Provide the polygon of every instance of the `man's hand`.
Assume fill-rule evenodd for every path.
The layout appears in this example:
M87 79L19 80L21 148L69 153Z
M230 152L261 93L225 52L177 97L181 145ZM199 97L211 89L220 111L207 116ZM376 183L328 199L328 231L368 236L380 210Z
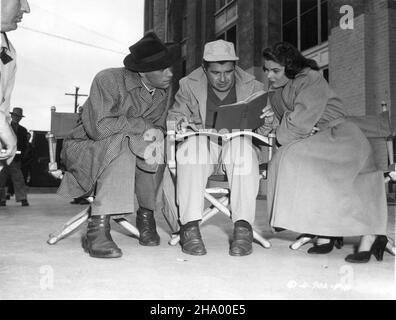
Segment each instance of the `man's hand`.
M188 121L187 117L183 116L178 120L178 121L176 125L176 132L179 133L185 133L188 129L189 128L194 131L198 131L198 129L195 124Z
M0 112L0 161L2 161L6 160L7 164L10 164L14 158L15 154L17 150L17 140L15 135L13 131L7 121L5 116L3 112Z
M145 141L154 142L160 142L164 140L164 134L161 129L155 128L151 128L147 130L144 133L143 137Z
M263 119L264 117L264 123L268 124L273 122L274 118L274 113L271 106L269 105L268 105L262 110L262 114L260 115L260 119Z
M178 120L178 121L176 125L176 132L179 133L183 133L187 131L187 127L189 122L188 121L187 117L183 116Z

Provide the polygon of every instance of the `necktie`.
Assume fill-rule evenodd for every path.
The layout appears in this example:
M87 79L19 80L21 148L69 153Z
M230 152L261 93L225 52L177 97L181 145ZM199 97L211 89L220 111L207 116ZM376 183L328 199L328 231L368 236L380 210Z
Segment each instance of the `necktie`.
M5 33L1 33L4 35L7 45L7 47L3 47L1 48L0 59L4 65L5 65L14 59L7 54L7 52L9 45L8 39L6 34Z

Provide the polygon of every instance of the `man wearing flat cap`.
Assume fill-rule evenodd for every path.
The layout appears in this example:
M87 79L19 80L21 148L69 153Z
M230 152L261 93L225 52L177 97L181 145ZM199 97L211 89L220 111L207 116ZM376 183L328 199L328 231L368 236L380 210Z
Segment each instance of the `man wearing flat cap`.
M184 253L195 255L203 255L207 252L200 234L199 225L204 209L204 193L208 177L220 169L226 173L229 181L231 192L231 203L232 219L234 223L234 234L229 253L233 256L243 256L252 253L252 225L255 215L256 201L259 185L259 167L257 154L250 140L241 136L221 145L203 136L193 136L181 144L177 151L177 191L181 226L180 233L180 242ZM215 127L216 111L220 105L230 104L245 99L255 92L262 90L264 86L251 75L239 68L235 62L240 59L236 56L233 43L222 40L206 43L204 50L203 64L180 81L180 88L176 94L174 105L169 109L168 120L175 123L180 131L188 125L200 129L209 129Z
M173 74L170 69L176 58L174 47L166 45L152 31L129 48L130 54L125 57L123 68L107 69L98 73L93 81L89 96L82 109L81 119L78 125L65 140L61 156L67 170L57 193L73 198L94 194L95 198L92 204L87 232L83 240L84 249L93 257L104 258L117 258L123 254L111 237L109 220L111 215L120 215L134 212L134 194L136 193L139 206L136 218L136 224L140 234L139 244L146 246L158 246L160 242L154 217L155 197L163 172L163 160L159 160L161 151L151 152L150 146L156 141L162 142L168 106L169 90Z
M14 158L12 162L3 169L0 173L0 206L6 206L6 198L5 187L7 184L8 178L10 177L14 188L15 196L17 202L21 202L21 206L29 206L27 198L27 188L25 184L25 180L21 168L22 162L26 157L28 149L28 137L27 139L28 132L26 128L19 124L23 117L23 109L19 107L14 107L11 113L10 111L11 121L11 127L17 139L17 149L19 152Z

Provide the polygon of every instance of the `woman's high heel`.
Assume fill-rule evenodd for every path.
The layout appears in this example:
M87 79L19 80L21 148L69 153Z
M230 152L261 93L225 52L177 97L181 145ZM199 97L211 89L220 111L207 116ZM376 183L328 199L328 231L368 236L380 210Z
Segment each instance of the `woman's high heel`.
M387 237L383 235L382 235L377 236L377 237L372 245L371 249L368 251L363 251L348 255L345 259L345 261L352 263L365 263L369 262L371 255L375 255L374 256L377 260L378 261L382 261L383 259L384 252L388 241Z
M332 251L334 247L334 246L338 249L342 248L343 244L343 238L341 237L329 237L329 243L322 244L320 245L315 245L309 249L308 250L307 252L310 254L326 254Z

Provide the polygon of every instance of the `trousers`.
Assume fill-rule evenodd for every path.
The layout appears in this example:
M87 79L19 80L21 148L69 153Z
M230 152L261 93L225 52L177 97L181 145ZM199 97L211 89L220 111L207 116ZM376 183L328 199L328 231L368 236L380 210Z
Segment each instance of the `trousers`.
M142 207L154 211L156 206L156 196L160 186L164 169L164 165L160 165L156 173L152 173L143 171L136 166L136 156L128 149L111 162L99 177L96 184L95 197L91 207L91 215L104 215L127 214L135 211L134 193L136 195L139 207Z
M6 201L6 193L5 188L7 184L8 177L11 177L11 180L14 186L15 197L17 202L27 199L27 186L25 185L25 181L21 169L21 162L13 160L10 165L4 167L0 172L0 201Z
M252 224L255 218L256 202L260 181L258 156L250 138L246 137L237 137L226 143L221 146L204 136L193 136L181 144L176 152L177 164L177 196L179 205L180 217L180 221L183 225L190 221L198 220L202 219L202 214L204 210L204 193L208 178L220 168L227 174L230 190L230 198L232 217L233 222L240 220L244 220Z

